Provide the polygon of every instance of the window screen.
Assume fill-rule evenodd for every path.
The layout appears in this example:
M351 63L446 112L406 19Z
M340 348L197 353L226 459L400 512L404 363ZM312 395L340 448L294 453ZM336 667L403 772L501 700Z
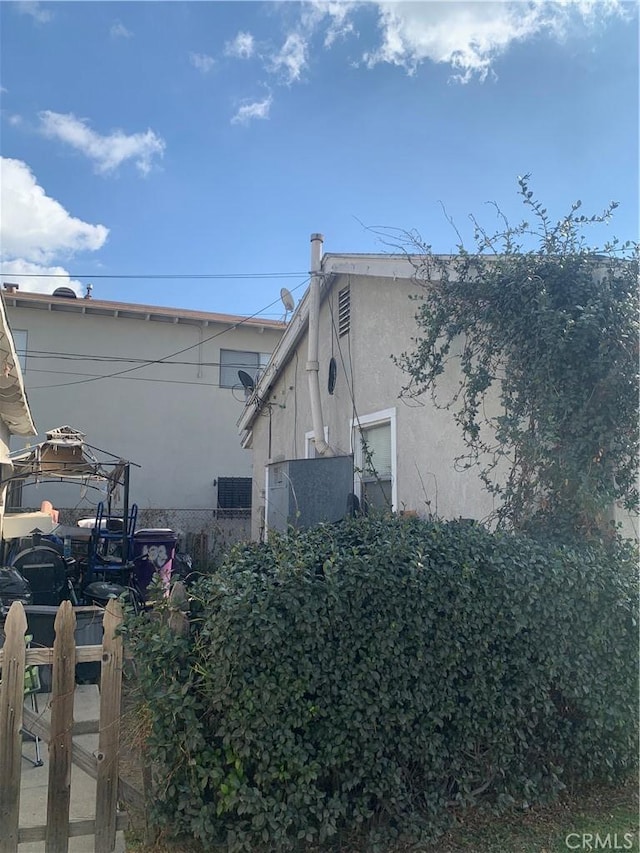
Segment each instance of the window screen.
M390 509L392 505L392 469L391 446L391 425L389 421L369 427L363 428L361 432L363 445L362 450L362 501L367 508Z
M257 379L259 370L267 365L270 357L268 353L220 349L220 387L233 388L241 384L237 371L242 370L249 374L255 382Z
M391 444L391 424L387 422L362 429L363 448L362 452L363 464L363 480L377 477L384 480L391 479L392 475Z
M249 477L220 477L218 480L218 508L223 509L250 509L252 504L252 479Z
M6 495L6 509L9 511L13 509L18 509L22 508L22 501L23 480L13 480L9 482Z

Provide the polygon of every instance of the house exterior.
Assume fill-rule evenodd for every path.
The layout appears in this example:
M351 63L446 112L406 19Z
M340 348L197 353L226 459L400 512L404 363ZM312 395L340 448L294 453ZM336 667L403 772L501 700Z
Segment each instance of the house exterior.
M319 263L319 303L317 318L319 398L323 432L331 456L352 456L353 493L358 501L416 514L483 519L494 506L475 473L455 471L454 460L465 448L449 414L428 404L408 404L398 398L405 378L392 359L410 346L411 336L416 334L415 305L409 298L420 290L413 278L415 269L407 255L324 254ZM302 299L239 422L244 446L253 450L254 476L252 535L257 538L265 532L268 497L268 468L277 462L315 457L317 452L307 367L309 348L309 317L312 299L311 287ZM455 382L456 376L445 376L445 381ZM339 506L347 507L347 493Z
M209 531L220 518L233 539L247 535L252 459L239 445L236 422L244 406L246 393L238 377L239 368L255 377L280 339L285 327L280 322L164 307L114 302L66 295L66 290L54 296L22 292L5 283L3 296L23 367L25 385L37 424L44 431L68 423L86 435L89 444L132 462L130 499L139 505L139 526L170 527L181 532ZM100 494L79 497L76 485L24 486L22 507L39 507L43 498L50 500L67 515L92 515Z
M270 528L283 529L305 514L304 501L314 501L317 492L332 491L332 480L341 484L318 514L335 521L355 505L385 506L396 512L482 520L494 510L493 498L483 488L476 469L461 470L454 461L466 451L451 412L436 408L430 398L407 401L398 397L407 378L391 359L410 349L418 330L415 319L416 304L410 297L420 294L413 261L407 255L321 254L322 236L312 235L312 270L318 270L238 422L244 446L253 451L252 537L264 537ZM444 371L439 384L439 396L446 401L458 386L459 375L453 367ZM349 457L341 468L337 462L307 465L290 462L320 456L326 460ZM635 521L620 517L628 535L635 536ZM351 495L346 492L343 466L350 466ZM289 499L282 502L283 488Z
M0 539L2 535L2 529L5 512L7 483L11 475L13 466L9 456L11 437L16 436L23 438L34 436L36 431L25 390L20 362L17 354L3 302L0 298Z

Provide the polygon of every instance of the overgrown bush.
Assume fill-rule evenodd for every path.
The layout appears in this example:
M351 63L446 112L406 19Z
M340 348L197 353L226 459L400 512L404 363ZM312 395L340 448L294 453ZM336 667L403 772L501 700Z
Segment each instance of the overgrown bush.
M622 544L576 549L488 531L480 526L405 520L358 519L236 549L219 572L195 586L190 635L177 638L158 616L130 617L126 632L137 662L140 685L153 719L148 749L155 771L154 820L230 850L287 850L362 825L362 831L417 834L441 827L451 807L464 807L484 799L496 806L531 803L553 796L570 780L615 780L632 768L637 752L637 554Z

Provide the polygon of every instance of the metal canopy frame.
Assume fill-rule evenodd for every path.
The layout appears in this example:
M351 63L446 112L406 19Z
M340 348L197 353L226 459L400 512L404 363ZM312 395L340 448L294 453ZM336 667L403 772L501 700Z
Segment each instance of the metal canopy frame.
M110 515L116 490L122 486L123 521L123 555L127 556L126 523L129 513L130 466L141 468L138 464L96 447L85 441L86 435L73 427L63 426L46 431L46 441L9 454L9 462L13 470L9 476L4 476L5 465L0 466L0 488L14 481L53 482L76 482L81 481L82 485L97 487L97 483L107 483L107 508Z

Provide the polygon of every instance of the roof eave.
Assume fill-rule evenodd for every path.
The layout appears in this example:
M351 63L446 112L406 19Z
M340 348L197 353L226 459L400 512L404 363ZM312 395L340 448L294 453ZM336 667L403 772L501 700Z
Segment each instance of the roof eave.
M12 434L23 436L33 436L37 434L30 409L24 385L22 372L8 321L6 315L4 300L0 298L0 417Z
M244 410L237 423L238 428L241 433L250 431L255 420L259 415L268 399L271 389L308 326L309 302L307 290L298 304L288 324L285 332L273 351L268 363L253 392L247 402ZM334 277L329 275L325 280L322 289L321 299L329 291Z

